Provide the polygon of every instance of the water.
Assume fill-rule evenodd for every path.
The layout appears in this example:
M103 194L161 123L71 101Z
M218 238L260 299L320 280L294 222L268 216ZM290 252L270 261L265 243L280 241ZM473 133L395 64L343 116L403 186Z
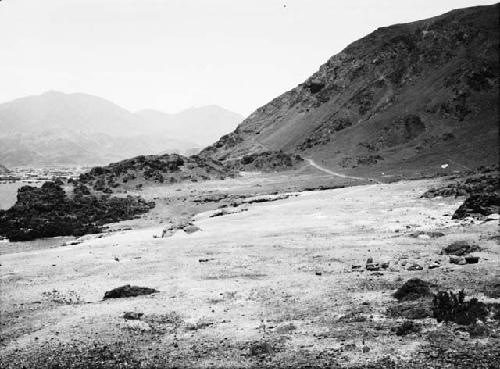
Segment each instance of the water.
M8 253L16 252L31 251L40 249L44 249L62 246L65 241L74 239L74 237L54 237L56 238L41 239L24 242L9 242L6 240L0 240L0 255ZM16 201L17 191L20 187L27 185L38 187L43 183L42 181L29 183L20 181L13 183L0 183L0 209L7 209L14 205Z
M30 183L19 181L13 183L0 183L0 209L7 209L14 205L16 201L17 191L20 187L27 185L38 187L41 186L42 182L34 182Z
M30 241L13 242L9 242L6 240L0 240L0 255L30 251L33 251L46 249L60 247L64 245L69 241L75 240L75 237L68 236L70 237L56 237L52 238L38 239Z

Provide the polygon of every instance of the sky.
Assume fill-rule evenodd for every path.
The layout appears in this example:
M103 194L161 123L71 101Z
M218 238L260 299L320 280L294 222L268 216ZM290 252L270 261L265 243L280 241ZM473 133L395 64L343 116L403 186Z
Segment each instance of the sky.
M0 0L0 102L51 90L88 93L108 99L132 111L151 108L173 113L191 107L216 104L245 116L275 97L303 82L331 57L352 42L382 26L428 18L456 8L492 4L496 1L465 0L167 0Z

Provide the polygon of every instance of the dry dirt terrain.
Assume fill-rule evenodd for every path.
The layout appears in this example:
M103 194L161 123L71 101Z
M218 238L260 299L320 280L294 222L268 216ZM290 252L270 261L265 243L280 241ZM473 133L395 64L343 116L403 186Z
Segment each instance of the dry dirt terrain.
M500 364L500 333L498 322L490 318L472 329L452 323L439 323L426 312L426 299L417 301L418 306L398 302L392 294L410 278L420 278L430 283L432 291L465 289L467 298L476 297L484 303L499 303L500 272L500 248L498 244L498 221L455 221L450 217L464 198L420 198L421 194L438 183L440 179L369 184L319 191L303 191L307 173L298 173L297 177L250 175L246 178L198 183L183 187L169 186L146 188L141 194L157 200L157 208L141 219L114 226L115 231L99 236L86 236L75 245L48 248L2 250L0 258L1 288L1 368L315 368L330 367L389 368L472 367L495 368ZM453 265L441 249L456 241L465 241L481 248L473 254L480 259L477 264ZM154 288L158 292L145 296L103 299L105 292L126 284ZM162 236L174 212L183 215L182 226L191 221L197 228L171 229ZM421 309L408 332L399 330L406 319L404 309ZM323 172L325 186L353 184L347 178L336 179ZM383 267L367 270L366 263L369 258ZM274 194L277 187L291 192Z

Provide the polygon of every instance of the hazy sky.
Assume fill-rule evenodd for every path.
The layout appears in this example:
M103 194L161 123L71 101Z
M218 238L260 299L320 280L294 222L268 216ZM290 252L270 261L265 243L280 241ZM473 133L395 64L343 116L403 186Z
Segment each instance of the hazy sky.
M49 90L90 93L106 98L133 111L145 108L155 108L172 113L191 106L216 104L246 115L278 95L302 82L330 57L352 42L379 27L426 18L457 8L496 2L476 0L189 0L2 0L0 6L0 102Z

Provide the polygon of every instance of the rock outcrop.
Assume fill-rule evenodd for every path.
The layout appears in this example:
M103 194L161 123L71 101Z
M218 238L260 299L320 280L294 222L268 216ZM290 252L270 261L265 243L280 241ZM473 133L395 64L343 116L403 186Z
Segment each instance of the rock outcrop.
M188 157L177 154L165 154L163 155L142 155L105 166L93 168L89 171L80 175L78 182L91 187L96 191L109 192L113 192L113 189L118 187L135 188L140 188L146 183L163 183L196 182L201 180L214 179L223 179L227 177L234 176L234 171L227 168L221 162L207 158L203 158L196 155Z
M111 197L106 195L96 196L79 186L70 199L61 186L53 182L46 182L40 188L25 186L19 189L16 204L8 210L0 210L0 235L12 241L25 241L40 238L63 236L81 236L87 233L101 233L105 224L133 218L150 210L154 203L147 203L141 198L129 196L125 198Z
M500 179L498 171L490 168L484 168L477 173L470 174L465 178L457 180L439 188L434 188L425 192L421 197L430 198L440 196L447 197L452 196L456 197L463 196L467 197L464 202L455 212L452 217L454 219L462 219L469 216L481 217L500 213Z

